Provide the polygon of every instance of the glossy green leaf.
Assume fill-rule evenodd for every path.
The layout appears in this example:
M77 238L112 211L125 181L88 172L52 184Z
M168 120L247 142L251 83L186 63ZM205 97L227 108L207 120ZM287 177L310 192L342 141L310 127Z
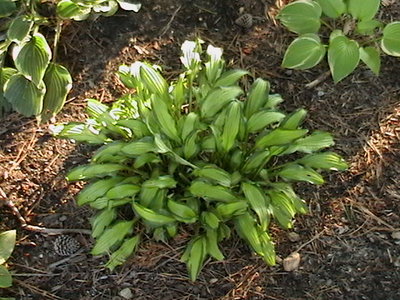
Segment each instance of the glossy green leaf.
M9 27L7 33L7 38L12 41L18 43L23 41L28 35L33 25L33 22L24 15L14 18Z
M222 169L214 165L207 165L203 167L198 169L193 172L196 176L205 178L210 179L221 185L226 187L230 187L231 183L231 176L229 173Z
M117 215L116 209L105 209L95 216L93 218L91 221L92 227L92 237L96 238L100 236L104 231L106 227L107 227L116 219Z
M202 116L205 118L210 118L214 117L216 113L217 113L227 104L235 99L243 93L242 89L237 86L232 86L230 87L220 87L211 91L207 96L202 104L200 108Z
M372 35L377 28L382 26L382 23L377 20L373 19L371 20L366 20L357 22L357 26L356 29L358 33L366 35Z
M114 177L112 178L99 180L93 183L88 185L79 193L77 197L77 201L78 205L83 205L87 203L91 202L103 196L113 187L123 179L122 177Z
M5 84L9 79L11 76L17 73L17 70L12 68L0 68L0 118L4 112L5 113L6 113L12 110L12 106L10 102L4 97L4 92Z
M247 129L249 133L251 133L259 131L266 128L268 125L280 122L281 121L285 118L285 114L278 112L267 110L262 110L253 114L250 118L247 123Z
M80 5L71 0L61 0L57 5L57 15L60 17L64 19L72 19L78 21L80 21L86 19L89 15L91 11L91 8Z
M14 61L17 69L21 73L34 82L38 87L41 82L43 78L51 58L52 54L51 50L44 36L39 33L35 33L31 38L30 41L25 44L20 50L17 56Z
M0 0L0 18L7 17L14 13L16 11L17 7L15 1L11 0Z
M337 18L347 11L347 9L346 4L344 0L314 0L321 6L323 14L331 18Z
M127 239L126 238L120 247L120 248L111 254L109 261L104 265L112 271L118 266L123 264L129 256L133 254L135 251L140 241L140 237L138 234L137 236Z
M380 0L348 0L348 11L355 19L364 20L369 20L373 18L375 16L379 9L380 4Z
M168 137L175 141L180 142L180 138L178 134L176 122L168 110L168 108L167 104L162 101L157 101L153 99L152 104L152 108L154 112L161 129Z
M360 50L360 58L371 70L374 74L379 75L381 63L380 54L378 50L374 47L360 47L359 52Z
M220 261L224 259L224 256L218 246L218 234L216 230L208 229L206 233L206 249L208 254L217 260L219 260Z
M239 201L235 201L228 203L222 203L218 205L217 204L216 211L220 217L227 220L231 219L236 216L239 216L247 212L248 204L246 201L241 200Z
M333 38L329 45L328 52L328 61L333 78L335 84L350 74L357 66L359 62L360 57L359 52L359 46L357 42L346 37L344 35Z
M213 213L208 211L204 211L201 216L202 218L203 223L211 229L218 229L220 222L219 218Z
M235 218L235 226L236 230L241 237L246 241L257 254L262 255L262 244L259 237L256 226L256 223L254 219L249 213L246 213L242 215Z
M300 0L291 3L285 6L280 12L278 18L282 23L286 27L291 31L300 34L311 33L317 33L321 25L320 20L322 10L320 6L317 2L304 0Z
M241 103L237 101L233 101L228 107L223 130L221 137L221 144L223 151L227 152L233 147L237 136L239 132L239 128L241 120L242 115L241 110Z
M332 135L326 132L319 131L315 131L310 135L306 137L299 139L294 142L293 146L288 149L285 153L286 154L292 153L296 151L307 153L311 153L334 145L334 141Z
M143 140L134 141L129 143L121 149L122 152L126 154L134 156L138 156L149 152L156 152L157 150L156 146L152 140L146 139L141 139Z
M197 279L198 275L202 268L207 254L206 249L206 241L204 237L201 237L194 240L191 245L187 246L190 247L189 254L189 256L187 260L187 266L190 276L190 278L193 282Z
M131 67L131 71L134 76L139 80L141 80L148 90L152 93L156 94L161 96L165 101L167 97L168 84L159 72L153 67L147 64L140 62L135 62Z
M110 199L120 199L128 197L132 197L131 198L140 192L140 186L133 184L122 184L116 186L112 188L106 193L106 197Z
M249 74L247 71L238 69L234 69L226 72L222 74L220 78L216 81L215 85L216 87L225 86L230 86L236 84L239 79L248 74Z
M117 125L126 127L130 129L135 137L140 138L150 134L150 132L147 126L143 121L139 120L130 119L127 119L123 120L119 120L117 123Z
M216 200L224 202L229 202L237 200L237 198L228 188L220 186L211 185L201 181L194 181L191 185L189 189L189 190L194 196L206 198L212 200Z
M280 125L280 128L289 129L297 129L303 122L307 114L307 111L304 109L297 109L289 115L287 117Z
M342 157L337 154L333 152L323 152L325 153L320 153L307 155L299 160L297 162L308 167L314 168L316 169L339 170L346 170L348 167L347 163L346 163Z
M72 87L72 78L70 74L66 68L60 65L54 63L50 63L47 69L43 79L46 87L46 93L43 102L43 110L41 116L42 120L45 121L53 117L61 110L65 103L66 98L68 94Z
M16 230L9 230L4 232L0 233L0 265L5 263L8 260L12 253L14 249L16 241Z
M67 138L72 139L76 141L85 142L92 144L102 144L110 140L105 135L94 128L92 126L80 123L74 123L72 122L66 125L59 124L51 127L52 133L60 138Z
M160 214L137 203L133 203L133 207L136 213L145 220L148 221L157 226L160 226L172 223L176 220L173 217Z
M397 22L393 22L386 25L383 31L383 37L381 41L381 47L384 52L389 55L393 56L400 57L400 23L398 20Z
M157 178L148 180L144 182L142 186L146 188L157 188L161 189L172 188L176 187L177 182L172 176L164 175L166 176L161 176Z
M251 208L255 211L259 219L259 223L261 224L261 230L266 231L269 224L270 214L269 206L269 202L266 197L264 192L258 187L253 184L247 183L242 183L242 189L246 198L250 204Z
M111 227L105 230L97 240L91 252L92 255L100 255L110 251L111 248L122 241L125 237L127 235L133 231L133 227L136 221L120 221Z
M303 70L311 68L318 64L322 60L326 53L325 47L320 41L317 35L313 34L307 34L299 37L294 40L289 46L285 53L284 58L282 63L282 67L293 69Z
M267 81L260 78L257 78L252 84L249 92L247 101L245 103L244 113L247 118L249 119L265 105L268 100L268 96L270 88L270 83Z
M8 101L12 105L13 109L27 117L40 114L42 110L43 106L43 100L45 92L44 84L41 84L39 89L35 83L26 78L24 75L18 73L10 77L6 84L4 88L4 96Z
M70 181L86 180L92 178L97 177L101 177L113 175L119 171L128 169L126 166L118 164L93 164L87 165L79 166L70 171L66 177Z
M264 136L260 138L256 141L256 147L259 148L265 148L271 146L275 146L288 144L302 137L307 134L308 130L306 129L286 129L278 128L271 131L271 132Z
M171 199L168 199L167 204L168 208L172 214L173 214L179 218L177 219L185 223L193 223L197 221L197 217L196 212L187 205Z
M11 275L5 266L1 265L0 266L0 288L6 288L11 286L12 284L12 277Z
M324 180L321 175L317 172L310 168L304 167L300 165L294 164L289 164L289 165L285 167L278 172L278 175L283 178L290 181L301 181L308 182L310 183L319 185L324 183Z
M196 130L199 122L199 117L196 113L192 112L190 112L190 113L184 116L184 120L181 132L183 132L181 134L182 140L186 140L186 139L192 132Z

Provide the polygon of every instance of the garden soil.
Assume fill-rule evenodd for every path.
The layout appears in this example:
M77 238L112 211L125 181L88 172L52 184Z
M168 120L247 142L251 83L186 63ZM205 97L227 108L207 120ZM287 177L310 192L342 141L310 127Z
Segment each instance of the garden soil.
M400 124L400 60L396 58L383 56L381 75L377 78L363 65L336 86L327 74L327 62L307 71L292 71L280 67L284 51L294 36L279 25L275 18L277 11L286 1L226 0L222 1L200 0L143 0L143 8L137 13L120 11L115 16L65 24L57 59L72 71L74 86L63 109L54 122L81 121L85 119L86 98L95 98L107 104L127 92L115 74L119 65L144 60L160 65L169 79L175 79L182 69L179 59L182 41L200 38L207 44L223 47L228 67L247 69L252 75L270 80L272 92L281 94L285 100L281 107L288 112L302 106L309 111L305 127L333 132L336 142L334 150L343 155L351 166L347 172L332 172L326 175L326 184L322 186L298 185L297 190L310 206L310 213L297 218L293 229L288 232L273 226L270 233L275 237L278 256L283 259L296 251L300 256L300 265L293 271L284 271L281 263L269 268L236 237L221 246L226 258L222 261L208 261L195 284L188 280L185 266L179 259L189 238L184 232L167 244L144 240L137 254L124 265L111 272L103 268L106 258L90 256L93 241L87 233L93 211L76 205L75 196L83 186L82 182L67 184L64 174L73 167L86 162L95 148L51 137L48 124L37 125L35 120L23 118L17 114L10 114L0 122L0 199L0 230L17 228L18 243L8 265L15 274L13 288L0 291L0 295L24 299L144 299L261 299L284 300L307 299L350 299L393 300L400 299L400 157L399 146ZM54 242L60 233L51 229L63 229L62 233L78 240L82 248L70 257L59 256L54 249ZM384 1L379 18L389 21L400 19L400 1ZM236 19L244 14L251 14L253 23L247 28ZM15 209L19 211L24 220L16 218ZM21 227L24 221L36 227ZM16 208L11 209L6 200L10 200ZM248 87L249 80L242 83Z

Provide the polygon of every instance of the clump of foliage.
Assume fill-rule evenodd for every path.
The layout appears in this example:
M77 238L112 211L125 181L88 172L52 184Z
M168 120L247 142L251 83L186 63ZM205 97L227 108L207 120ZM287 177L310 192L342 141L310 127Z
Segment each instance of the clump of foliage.
M183 54L181 60L186 69L177 80L168 83L155 67L139 61L130 66L120 66L119 77L127 87L137 90L134 94L126 95L109 107L95 100L88 100L88 113L90 117L86 122L54 126L53 131L57 136L94 144L105 144L95 152L89 164L76 167L67 176L69 181L84 180L91 182L77 196L78 205L89 205L100 212L92 219L93 237L97 239L92 255L112 254L106 266L112 269L121 264L134 252L144 232L151 233L157 241L176 236L182 228L193 234L181 259L186 262L191 279L195 280L208 256L221 260L225 258L218 244L235 232L269 265L275 265L274 244L268 230L272 220L285 229L291 228L295 213L307 213L307 206L292 189L292 182L303 181L318 185L324 182L319 170L346 170L346 164L340 156L332 152L319 152L335 143L329 133L318 131L312 133L301 127L307 112L302 108L288 115L277 107L284 100L277 94L269 95L269 82L257 78L246 93L237 83L248 72L236 69L226 71L221 49L210 45L204 55L200 43L187 41L182 45ZM289 155L298 152L295 159Z
M338 82L350 74L358 65L360 60L365 63L372 72L379 76L381 61L381 50L388 55L400 57L400 21L393 22L386 25L374 18L379 9L380 0L299 0L286 5L279 14L278 18L287 29L300 35L288 46L282 63L282 67L302 70L311 68L318 64L327 54L330 69L334 82Z
M7 112L14 110L26 116L37 116L39 120L46 121L58 113L64 105L66 97L72 86L72 79L67 69L56 62L57 47L63 23L65 19L83 20L91 14L100 14L108 16L114 14L119 6L124 9L137 11L140 7L138 3L126 0L116 1L86 1L66 0L58 1L24 0L17 1L13 0L1 0L0 5L0 15L1 29L5 36L0 43L0 116ZM49 45L46 38L41 32L45 26L47 32L53 31L53 51Z
M13 251L15 246L16 240L16 230L11 230L0 233L0 288L6 288L12 286L12 277L9 271L8 271L6 263ZM0 298L3 299L5 298ZM7 298L10 299L12 298Z

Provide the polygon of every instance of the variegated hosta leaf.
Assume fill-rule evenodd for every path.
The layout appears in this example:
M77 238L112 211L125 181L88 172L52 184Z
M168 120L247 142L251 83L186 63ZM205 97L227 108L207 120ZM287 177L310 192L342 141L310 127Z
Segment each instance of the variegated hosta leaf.
M112 271L118 266L123 264L129 256L133 254L135 251L140 241L140 236L138 235L136 236L131 238L125 239L120 248L112 253L109 260L105 266L111 270Z

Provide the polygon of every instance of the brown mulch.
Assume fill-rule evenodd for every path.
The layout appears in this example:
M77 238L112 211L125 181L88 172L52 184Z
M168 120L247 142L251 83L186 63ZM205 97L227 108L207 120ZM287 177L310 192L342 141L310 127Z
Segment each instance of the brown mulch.
M308 89L304 86L329 70L326 62L308 71L293 71L279 67L284 51L294 36L277 25L273 17L277 10L274 1L155 0L143 2L143 9L136 14L121 11L116 16L78 23L70 23L64 30L58 59L72 71L75 84L66 106L57 117L57 122L85 120L85 98L95 98L107 103L126 92L114 74L120 64L129 64L137 60L147 60L162 66L168 78L175 78L181 68L179 60L180 46L184 40L198 37L223 49L229 66L247 69L254 75L268 79L274 92L281 93L285 101L282 106L287 112L302 106L310 112L306 125L310 129L326 130L333 133L337 142L334 149L343 155L350 164L348 172L326 174L326 184L321 187L300 184L297 189L310 206L310 215L298 217L293 230L301 238L295 242L289 241L287 232L273 227L279 256L283 258L297 249L302 257L299 269L293 272L285 272L280 264L269 268L236 238L225 243L222 248L226 258L223 262L208 261L197 282L191 283L187 278L185 265L179 261L187 236L181 235L168 245L145 241L135 257L112 273L102 268L106 258L89 255L93 240L83 231L72 234L83 245L83 250L65 261L53 251L53 243L57 235L24 229L7 205L0 208L0 230L14 228L18 229L18 244L9 265L15 273L14 287L0 291L0 296L12 296L18 299L123 299L118 293L128 287L136 299L381 299L390 300L400 299L400 241L393 238L392 233L400 230L400 81L399 58L383 57L381 75L375 78L363 65L336 86L329 77L315 87ZM36 121L12 114L0 122L0 188L29 224L43 228L90 229L89 219L93 212L85 207L77 207L74 197L82 187L81 183L67 184L64 177L69 168L87 161L94 147L53 138L49 132L49 124L37 126ZM254 24L250 29L239 28L234 22L241 12L253 14ZM381 18L400 19L400 3L395 3L382 9Z

